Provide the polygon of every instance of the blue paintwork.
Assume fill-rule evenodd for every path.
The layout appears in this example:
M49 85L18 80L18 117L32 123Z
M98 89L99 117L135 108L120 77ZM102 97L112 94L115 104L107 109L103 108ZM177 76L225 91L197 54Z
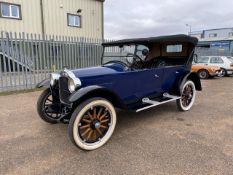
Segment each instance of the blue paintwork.
M104 87L111 90L120 97L123 102L130 101L137 101L143 98L153 94L157 94L167 92L169 92L173 86L177 78L183 76L187 73L185 66L174 66L162 68L147 69L137 70L128 69L123 65L116 63L112 63L114 64L110 64L102 66L73 70L73 74L81 80L82 84L82 88L87 86L96 85Z

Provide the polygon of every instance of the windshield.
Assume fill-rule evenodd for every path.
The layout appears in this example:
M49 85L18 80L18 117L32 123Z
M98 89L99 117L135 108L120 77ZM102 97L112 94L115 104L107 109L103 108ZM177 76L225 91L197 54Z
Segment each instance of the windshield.
M119 61L124 63L128 65L133 61L132 60L136 54L142 61L143 59L144 61L145 57L142 53L143 49L149 49L145 46L141 45L125 45L123 46L114 46L104 47L104 51L102 63L105 64L106 64L113 61ZM131 61L129 61L130 59Z

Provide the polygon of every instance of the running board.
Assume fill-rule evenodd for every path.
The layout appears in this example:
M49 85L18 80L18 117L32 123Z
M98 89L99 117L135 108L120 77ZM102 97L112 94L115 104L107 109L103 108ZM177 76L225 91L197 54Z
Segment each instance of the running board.
M136 112L140 112L153 107L158 106L162 104L164 104L170 102L175 101L181 98L180 96L176 96L168 94L169 93L164 93L163 96L164 98L168 98L168 100L160 101L162 102L151 100L148 98L143 98L142 101L143 104L148 104L150 105L136 110Z

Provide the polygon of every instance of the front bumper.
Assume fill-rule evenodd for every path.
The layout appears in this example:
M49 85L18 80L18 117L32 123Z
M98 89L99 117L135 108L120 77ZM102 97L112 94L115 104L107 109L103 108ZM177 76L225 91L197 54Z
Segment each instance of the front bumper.
M228 75L229 75L233 74L233 69L228 69L226 70Z

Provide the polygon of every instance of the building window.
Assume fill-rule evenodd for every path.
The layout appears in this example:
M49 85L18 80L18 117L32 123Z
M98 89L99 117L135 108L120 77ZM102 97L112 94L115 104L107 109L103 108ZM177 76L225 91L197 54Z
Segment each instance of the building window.
M67 17L68 15L67 19L68 17L68 26L75 27L81 27L81 16L79 15L68 14Z
M229 37L233 37L233 32L230 32L229 35Z
M5 18L17 19L21 19L21 6L17 4L13 4L2 2L0 2L0 17Z
M209 36L210 38L215 37L217 37L217 33L210 33Z

